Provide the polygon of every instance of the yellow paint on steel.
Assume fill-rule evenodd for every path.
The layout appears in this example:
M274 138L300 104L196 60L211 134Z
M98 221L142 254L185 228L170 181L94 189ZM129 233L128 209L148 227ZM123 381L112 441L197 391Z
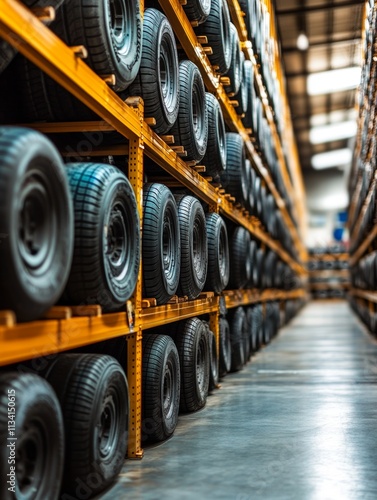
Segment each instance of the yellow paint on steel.
M377 303L377 292L369 291L355 288L351 288L348 293L353 296L375 303Z
M134 138L140 137L143 129L143 136L147 155L196 194L208 203L218 203L221 207L226 205L213 187L193 170L188 168L185 164L146 124L141 122L131 108L121 101L82 61L77 59L72 51L23 7L13 0L0 0L0 34L17 46L16 40L20 41L19 50L100 115L104 118L105 122L95 122L93 128L86 122L80 122L77 130L109 130L109 126L127 137ZM276 189L268 172L262 163L232 106L227 104L228 98L222 86L218 84L218 79L207 66L208 59L195 44L190 46L200 61L202 71L207 70L214 90L218 90L222 104L225 108L229 123L233 123L244 138L249 155L266 182L287 220L287 213L284 203ZM46 131L75 131L75 124L63 124L34 124L35 128ZM184 40L192 42L194 34L180 5L178 13L185 21L183 25L185 32ZM287 259L286 254L277 244L271 244L287 263L293 259ZM259 231L259 235L267 242L271 238ZM231 215L233 208L228 202L229 211L223 210L227 215ZM19 24L24 26L25 30L21 34ZM10 34L13 29L16 38ZM244 216L239 222L244 223ZM290 224L291 231L294 225Z
M219 309L217 306L217 310L209 315L209 326L215 337L216 342L216 346L217 360L219 364L220 350L220 331L219 322L220 318Z
M251 289L249 290L239 290L225 291L223 294L227 308L234 308L239 306L243 306L256 303L262 303L272 301L297 299L305 297L306 293L304 289L300 289L291 291L286 291L271 289L262 291L255 289Z
M131 335L127 337L127 377L129 389L130 405L129 430L127 457L133 459L141 459L143 456L143 450L141 447L142 419L142 384L142 334L141 329L139 329Z
M135 327L136 334L127 337L128 350L127 351L128 358L127 363L127 378L129 386L130 408L130 421L127 453L129 458L138 459L142 458L143 454L141 443L142 415L142 328L139 319L139 315L135 314ZM143 132L140 137L129 140L128 177L135 193L140 224L140 240L142 236L143 192L143 159L144 155ZM140 262L137 284L133 297L133 303L135 311L141 309L142 301L142 262ZM126 101L132 108L139 120L141 128L143 128L144 106L141 98L131 98Z
M74 317L62 320L41 320L25 323L20 323L10 327L0 326L0 366L36 357L43 357L58 352L83 346L130 333L125 312L110 313L96 317Z
M284 183L287 189L287 193L294 202L294 209L295 215L300 214L301 219L304 215L306 210L305 205L305 191L293 131L288 105L286 103L285 86L282 82L282 77L278 78L282 94L281 96L285 104L284 127L285 141L289 146L291 159L294 166L294 173L292 177L295 183L295 188L293 187L286 162L280 138L276 128L266 91L263 82L259 67L255 58L251 42L249 41L245 23L240 6L237 0L228 0L228 4L233 22L237 29L245 57L253 63L258 90L272 134L281 168ZM273 14L271 3L266 3L270 15L271 23L271 31L270 36L273 37L276 46L275 53L278 54L276 39L275 18ZM295 244L299 246L301 260L306 260L306 249L300 244L301 240L300 235L297 235ZM275 56L274 59L275 71L276 75L282 74L280 59ZM290 227L291 232L296 233L296 227ZM284 214L285 219L288 214Z
M139 311L139 319L143 330L159 326L179 320L186 319L194 316L198 316L215 312L218 310L218 300L216 296L200 298L192 301L180 302L172 304L168 304L161 306L146 308Z
M178 39L180 44L186 53L189 59L197 65L201 71L205 85L209 91L215 93L219 85L219 76L215 75L204 49L198 41L192 26L188 20L186 15L179 1L175 0L158 0L161 6L169 20Z
M226 123L231 130L240 134L244 140L248 156L254 166L265 180L281 211L285 222L292 235L294 243L300 254L304 254L305 250L295 227L285 206L284 201L278 192L268 171L263 164L252 143L249 136L240 119L233 108L225 91L206 56L200 48L201 46L198 42L195 34L181 6L177 0L158 0L170 21L177 37L181 45L184 49L189 59L193 60L197 64L202 76L207 89L216 95L220 103Z
M85 63L50 30L45 26L24 6L16 0L0 0L0 36L12 45L20 52L100 116L116 130L128 138L137 137L141 134L140 122L135 114Z

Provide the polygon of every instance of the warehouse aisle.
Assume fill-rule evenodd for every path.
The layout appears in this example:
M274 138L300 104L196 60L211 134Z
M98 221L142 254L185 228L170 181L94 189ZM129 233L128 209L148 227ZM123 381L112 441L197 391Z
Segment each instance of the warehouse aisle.
M345 303L311 302L279 335L272 344L258 353L242 372L226 377L221 388L211 396L205 409L199 413L182 416L174 437L163 445L147 449L143 461L126 461L123 472L115 486L100 498L107 500L127 498L149 500L213 499L246 500L264 499L373 500L377 498L377 343L365 333Z

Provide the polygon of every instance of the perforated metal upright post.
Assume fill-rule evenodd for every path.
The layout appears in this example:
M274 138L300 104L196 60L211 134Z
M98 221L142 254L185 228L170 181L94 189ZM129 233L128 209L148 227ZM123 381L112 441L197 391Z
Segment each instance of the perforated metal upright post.
M142 299L142 261L140 265L138 279L132 302L133 312L128 306L128 312L130 327L134 328L134 333L127 337L127 375L129 387L130 399L130 412L128 454L128 458L139 459L143 457L143 449L141 448L142 398L142 332L140 319L140 315ZM140 238L142 235L143 182L143 153L144 149L143 138L143 134L140 136L129 141L129 153L128 176L135 193L140 221ZM126 104L132 106L139 119L142 127L143 125L144 106L141 98L129 98Z

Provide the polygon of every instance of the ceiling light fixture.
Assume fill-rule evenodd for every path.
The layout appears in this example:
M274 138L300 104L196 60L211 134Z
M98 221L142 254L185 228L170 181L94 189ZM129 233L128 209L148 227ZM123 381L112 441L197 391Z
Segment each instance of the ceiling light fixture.
M306 51L309 47L309 40L306 34L302 32L298 35L298 36L296 44L297 44L297 48L301 51Z
M347 164L351 162L352 158L352 150L349 148L343 148L345 149L340 149L318 154L312 156L312 167L317 170L329 168L342 166Z
M355 89L360 84L361 70L359 66L345 68L310 74L307 79L307 90L309 95L316 95L327 94L345 90Z
M356 121L343 121L345 122L336 123L315 127L310 130L310 140L311 144L319 144L333 141L340 140L348 139L356 135L357 127Z
M336 110L329 113L318 114L312 115L310 119L310 123L311 127L315 127L330 124L337 123L350 120L357 120L357 109L353 108L346 109Z

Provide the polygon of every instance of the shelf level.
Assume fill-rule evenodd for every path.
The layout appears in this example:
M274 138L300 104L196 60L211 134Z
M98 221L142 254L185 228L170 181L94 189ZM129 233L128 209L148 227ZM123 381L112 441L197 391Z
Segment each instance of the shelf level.
M222 293L225 298L225 303L227 308L234 308L240 306L244 306L264 302L288 300L303 298L306 296L305 290L301 289L289 291L276 290L270 289L262 291L253 289L249 290L244 290L226 291Z
M59 319L43 319L36 321L24 323L17 323L7 326L0 326L0 366L19 362L36 357L45 356L121 336L130 336L140 329L145 330L172 322L215 312L219 309L219 297L211 293L205 293L196 300L180 302L158 306L141 308L135 312L135 324L133 328L129 327L126 312L99 314L95 316L71 317ZM228 307L275 300L286 300L298 298L303 296L304 290L296 290L288 292L280 290L269 290L263 291L250 290L246 291L230 291L224 292ZM0 317L4 320L6 313L2 310Z
M352 253L349 260L349 264L351 267L354 266L367 251L369 246L370 246L377 237L377 225L375 225L370 232L357 249L354 253Z
M264 165L239 117L237 115L220 81L220 77L214 73L213 69L201 45L198 41L194 31L178 0L159 0L159 2L170 21L177 37L181 45L185 51L189 59L196 63L201 73L207 89L216 95L220 103L226 123L232 131L237 132L241 135L244 141L247 153L250 160L265 182L268 188L274 197L277 205L281 211L285 222L290 232L297 250L301 256L305 256L306 252L296 228L288 212L284 202L274 183L268 170Z
M17 46L22 53L69 91L81 100L102 118L105 122L94 122L94 130L98 131L98 127L103 131L116 130L127 138L142 137L146 154L200 198L209 203L219 203L223 212L234 219L234 213L236 213L237 221L252 230L252 234L259 238L277 252L283 260L299 273L304 273L302 266L298 264L275 242L261 229L254 230L254 225L244 217L242 211L234 211L233 205L212 186L182 161L158 135L154 133L146 123L139 119L131 107L126 104L82 61L76 57L72 49L67 46L23 6L14 0L0 0L0 35ZM77 128L71 123L33 125L38 129L45 132L67 132L87 130L91 128L90 122L78 122ZM271 193L279 196L267 172L243 128L254 156L255 161L270 183ZM240 121L230 104L228 109L234 120ZM185 27L189 23L184 15ZM206 58L204 53L201 58Z
M295 143L291 149L291 153L295 152L293 160L295 167L293 173L293 177L295 181L295 186L293 186L285 159L281 142L273 116L273 112L271 108L268 95L266 91L256 58L253 50L252 43L248 38L248 34L244 19L244 14L239 4L238 0L228 0L228 4L233 24L236 26L244 54L247 59L251 61L254 67L258 92L262 102L267 120L269 124L280 164L284 183L289 197L294 201L295 214L299 213L302 215L305 211L304 190L304 186ZM285 131L289 136L292 141L294 141L292 122L291 124L289 109L284 98L286 117L286 124ZM306 249L302 248L301 258L306 259ZM279 67L277 73L282 74L281 66Z
M375 291L370 291L354 288L349 289L349 294L359 298L362 298L368 300L368 301L373 303L377 303L377 292Z

